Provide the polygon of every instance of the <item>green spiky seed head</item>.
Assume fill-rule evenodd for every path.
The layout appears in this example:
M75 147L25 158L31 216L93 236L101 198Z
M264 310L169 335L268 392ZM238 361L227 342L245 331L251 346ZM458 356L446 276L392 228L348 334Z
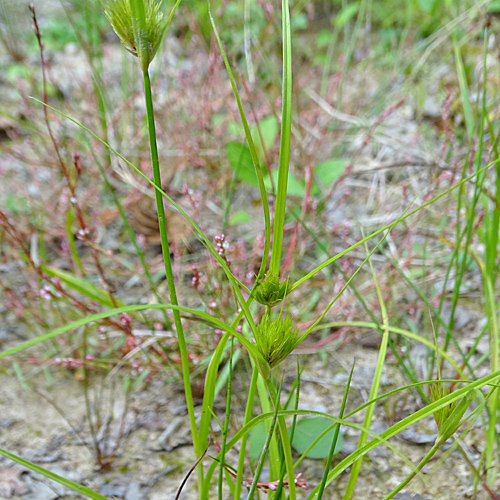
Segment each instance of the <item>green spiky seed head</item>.
M433 414L438 430L441 430L445 422L451 414L457 405L457 401L438 410ZM439 382L431 384L430 388L431 394L431 401L435 402L446 396L451 392L448 386L444 386Z
M266 314L257 328L255 337L256 345L260 352L271 368L273 368L282 362L294 349L299 335L299 331L294 325L291 316L279 317L272 319Z
M261 304L271 308L283 301L287 294L289 287L289 280L286 280L280 283L279 276L270 274L268 274L261 283L255 294L255 300Z
M460 400L449 404L434 412L434 416L438 429L438 436L436 440L436 444L442 444L457 431L462 423L462 419L474 398L474 391L471 390ZM447 396L452 392L450 388L438 382L431 385L431 401L435 402Z
M103 0L104 13L125 48L139 59L142 71L146 71L157 52L166 28L163 14L160 10L160 4L155 0ZM144 11L142 16L142 6Z

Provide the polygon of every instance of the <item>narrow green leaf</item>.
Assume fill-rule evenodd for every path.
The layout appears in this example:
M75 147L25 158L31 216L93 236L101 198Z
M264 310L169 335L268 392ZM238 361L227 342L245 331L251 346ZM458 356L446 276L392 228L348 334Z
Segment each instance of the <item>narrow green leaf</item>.
M74 491L94 500L108 500L107 498L82 485L58 475L46 469L26 460L7 451L0 448L0 454L9 459L60 484Z
M452 435L456 432L461 424L462 418L467 410L470 406L474 398L475 394L472 389L456 406L453 410L451 414L447 417L442 426L439 432L439 435L436 441L437 444L442 444Z
M115 305L111 299L109 294L102 289L75 275L69 272L53 268L43 266L41 270L51 277L58 277L61 281L74 290L99 303L107 307L113 308ZM124 305L121 301L115 300L116 305L120 306Z
M270 268L271 274L279 275L283 238L283 229L285 218L289 165L291 133L292 89L292 56L289 3L288 0L282 0L282 35L283 57L282 105L282 112L281 129L280 148L276 203L275 208L273 240Z
M342 28L348 21L356 15L359 10L359 4L355 3L350 3L341 9L335 17L332 22L333 25L338 28Z
M459 82L460 91L468 138L471 140L474 134L475 125L474 116L471 104L466 73L465 70L461 49L454 33L452 37L453 41L455 60L457 74Z
M495 160L459 182L450 188L413 210L400 216L400 217L389 224L379 229L373 233L329 259L319 266L305 275L290 287L290 292L308 280L317 273L349 252L375 236L393 227L397 224L423 209L457 188L474 178L481 173L484 172L499 162L499 160Z
M264 378L269 378L270 374L270 370L269 366L252 342L251 342L244 336L232 328L216 318L206 313L181 306L177 306L161 304L148 304L146 305L136 305L126 306L109 310L101 313L90 315L86 317L33 339L31 339L19 345L0 352L0 359L7 357L46 340L50 339L75 328L115 315L122 313L151 309L168 309L186 312L202 318L206 320L236 337L248 351L254 360L258 365Z

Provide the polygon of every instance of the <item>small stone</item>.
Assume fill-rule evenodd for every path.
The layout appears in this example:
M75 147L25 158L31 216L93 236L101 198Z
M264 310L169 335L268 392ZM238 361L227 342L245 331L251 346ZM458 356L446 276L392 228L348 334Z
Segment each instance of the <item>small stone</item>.
M147 496L142 490L141 483L137 482L132 482L128 487L125 493L125 500L147 500Z
M453 328L458 331L464 328L470 322L472 318L471 314L468 310L458 304L455 309L454 315ZM449 324L451 316L452 304L449 302L444 302L441 312L441 317L445 324Z
M4 429L9 427L15 423L16 421L13 419L0 419L0 429Z
M54 500L61 496L63 487L54 483L46 478L47 484L38 479L28 476L25 481L31 493L22 498L25 500ZM50 487L48 484L50 481L52 484Z
M414 444L429 444L434 443L437 437L437 433L432 434L422 433L415 430L410 427L405 429L401 431L398 435L401 439Z
M123 499L126 491L127 485L120 480L119 479L115 479L106 484L106 483L101 486L101 491L104 496L109 497L115 496Z
M174 437L176 432L182 424L184 420L183 416L174 418L163 432L158 439L158 445L161 447L159 448L167 451L171 451L173 449L174 445L173 441L175 441Z
M17 466L14 466L0 469L0 498L8 499L17 496L24 495L30 491L27 485L22 481L21 476L25 470Z

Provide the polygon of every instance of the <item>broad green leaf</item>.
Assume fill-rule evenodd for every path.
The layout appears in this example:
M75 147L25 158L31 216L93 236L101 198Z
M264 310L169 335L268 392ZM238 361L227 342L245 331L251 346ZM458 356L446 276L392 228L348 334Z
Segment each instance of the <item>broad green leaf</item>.
M321 183L325 187L330 187L333 182L342 175L345 170L346 164L345 160L336 159L332 159L321 163L315 166L314 171L314 175Z
M10 211L17 215L29 214L30 212L26 198L20 195L16 195L12 192L8 192L5 201L5 207Z
M352 17L356 15L359 9L359 4L355 3L351 3L346 6L340 10L333 20L333 25L338 28L342 28Z
M225 120L226 116L227 115L221 114L216 114L215 116L214 114L211 120L211 124L214 126L217 126L221 124Z
M234 142L226 143L226 152L232 168L236 173L237 179L253 186L258 187L258 181L251 155L249 148L242 144Z
M426 13L429 14L431 13L437 4L437 0L418 0L419 7Z
M229 225L232 226L251 221L251 217L249 213L247 211L243 210L239 210L239 211L234 212L231 216L229 220Z
M265 443L267 435L267 431L266 427L265 422L260 422L250 431L249 436L249 449L250 459L252 463L257 461L261 453Z
M496 12L494 13L500 12L500 2L499 0L495 0L490 3L489 4L487 8L488 12Z
M321 417L313 417L300 420L296 425L294 437L292 445L298 453L303 454L311 444L317 438L332 425L331 421ZM335 432L335 427L328 431L307 454L307 458L319 459L328 457L334 436ZM341 451L343 444L342 434L339 434L334 453Z
M259 122L260 129L263 137L264 142L264 146L267 151L273 146L278 134L279 126L278 120L275 116L271 116L264 119ZM265 159L264 149L256 126L252 127L252 135L255 139L255 144L257 152L261 161L264 161Z
M294 30L303 30L307 29L308 25L307 15L303 13L301 13L301 14L293 16L291 20L291 28Z
M305 197L305 185L300 181L289 171L288 173L287 190L287 196L292 196ZM273 169L272 174L275 186L277 186L279 171ZM269 177L270 176L266 176L264 180L265 185L268 190L271 191L272 187Z
M264 150L268 151L273 146L278 134L279 126L278 119L274 116L270 116L260 120L259 125L264 142L263 146L258 129L256 125L250 127L251 134L253 138L258 158L262 164L265 160L265 155ZM239 123L233 122L228 127L228 132L237 135L244 135L244 127Z
M331 30L322 30L318 32L316 37L318 49L322 49L328 46L332 38L332 35Z

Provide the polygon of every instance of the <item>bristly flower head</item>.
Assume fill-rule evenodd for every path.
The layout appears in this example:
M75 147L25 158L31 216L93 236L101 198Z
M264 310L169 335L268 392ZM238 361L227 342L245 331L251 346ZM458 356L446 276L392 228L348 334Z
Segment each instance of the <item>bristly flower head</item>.
M438 429L438 436L436 440L436 444L442 444L457 431L461 424L464 415L474 398L474 391L470 390L460 401L456 401L445 406L434 412L434 416ZM431 398L432 402L436 402L445 397L451 394L451 388L444 386L439 381L431 385Z
M286 316L282 318L279 316L272 320L267 313L257 327L255 338L256 345L260 352L271 368L275 367L283 361L293 350L299 335L299 330L293 324L291 316Z
M104 8L104 13L117 35L126 49L131 53L139 58L141 69L146 71L157 52L166 28L163 14L160 10L160 4L155 0L103 0Z
M455 409L457 405L457 401L454 402L434 412L434 417L439 431L445 422ZM435 402L451 393L450 389L446 386L439 382L431 384L430 391L431 389L431 398L432 402Z
M271 274L266 275L266 276L257 290L254 297L257 302L271 308L283 301L287 294L289 286L289 280L286 280L280 283L279 276Z

